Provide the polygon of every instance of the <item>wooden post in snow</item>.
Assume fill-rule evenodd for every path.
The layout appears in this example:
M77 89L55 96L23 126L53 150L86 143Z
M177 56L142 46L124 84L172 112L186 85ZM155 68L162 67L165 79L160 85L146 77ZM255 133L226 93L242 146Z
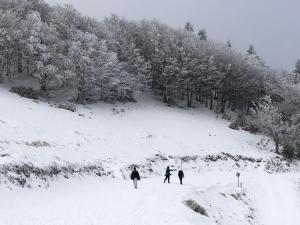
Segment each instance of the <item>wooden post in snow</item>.
M238 180L238 187L240 187L240 182L239 177L240 179L240 174L239 171L236 175Z

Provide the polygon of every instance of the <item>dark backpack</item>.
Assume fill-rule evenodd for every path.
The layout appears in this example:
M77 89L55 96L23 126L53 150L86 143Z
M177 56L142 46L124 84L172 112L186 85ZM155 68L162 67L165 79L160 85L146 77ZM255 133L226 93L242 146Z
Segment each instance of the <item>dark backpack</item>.
M135 179L140 180L140 177L138 171L133 171L131 175L131 179L134 180Z

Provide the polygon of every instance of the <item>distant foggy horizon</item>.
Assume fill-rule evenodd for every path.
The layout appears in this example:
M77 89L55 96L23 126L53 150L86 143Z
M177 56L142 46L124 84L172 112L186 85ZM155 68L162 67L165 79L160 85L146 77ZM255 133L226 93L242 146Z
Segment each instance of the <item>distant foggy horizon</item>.
M300 14L297 13L300 6L300 1L294 0L254 0L250 1L244 0L189 0L183 1L165 0L161 2L158 0L112 0L108 1L100 0L45 0L51 4L71 4L84 15L90 16L100 20L112 14L116 14L127 19L132 19L137 20L144 19L156 19L175 28L183 27L187 20L194 25L195 31L205 28L208 34L208 38L214 40L225 43L230 40L234 48L244 52L248 49L249 45L253 44L259 56L263 58L270 67L277 69L282 69L293 70L297 58L300 58L300 22Z

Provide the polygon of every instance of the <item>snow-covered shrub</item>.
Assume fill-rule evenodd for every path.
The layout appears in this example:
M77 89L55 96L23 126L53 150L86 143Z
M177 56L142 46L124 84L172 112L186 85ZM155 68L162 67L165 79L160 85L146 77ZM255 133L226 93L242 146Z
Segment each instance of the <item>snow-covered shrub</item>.
M224 119L230 121L232 120L232 115L228 113L227 114L227 110L226 112L222 113L222 119Z
M239 130L239 129L241 125L240 121L238 120L236 120L230 124L229 127L230 128L234 130Z
M192 161L196 161L198 158L198 156L183 156L179 158L181 159L181 161L185 163L188 163Z
M223 161L232 160L236 162L243 161L254 163L260 163L262 162L262 158L254 158L241 155L233 155L229 153L223 152L219 153L221 154L211 154L207 155L204 159L205 162L215 162L219 160Z
M67 178L86 175L102 176L109 175L109 172L105 171L101 164L72 164L68 163L61 165L55 164L55 162L47 166L43 167L37 166L31 163L22 163L16 164L12 163L3 165L0 165L0 176L1 180L7 180L6 184L11 184L23 187L30 188L36 179L40 185L49 185L49 181L55 178L62 177Z
M43 147L51 147L51 146L48 142L44 141L35 141L30 143L28 142L24 143L29 146L38 148Z
M255 134L259 133L259 128L256 124L250 123L245 123L242 127L242 129L251 133L251 134Z
M60 103L62 104L58 104L57 107L58 108L64 109L72 112L76 112L77 108L76 110L76 105L68 103L63 103L65 104Z
M20 86L16 87L13 87L9 90L13 93L15 93L22 97L33 99L37 100L38 99L38 95L37 91L33 90L33 88L29 87Z
M235 194L231 194L232 197L236 200L241 200L242 198L242 197L241 193L237 193ZM244 193L243 192L243 194L244 194Z
M237 130L241 129L249 132L253 134L256 134L260 132L259 126L254 122L252 121L256 118L252 118L254 117L249 115L247 116L240 117L242 116L240 116L229 125L229 128L236 130Z
M265 168L266 171L273 173L280 173L289 172L291 170L289 162L288 162L283 159L279 157L275 157L277 158L272 158L266 161Z
M205 208L199 205L196 201L190 199L185 201L184 200L184 204L189 208L197 213L201 214L201 215L209 217L208 216L208 214Z

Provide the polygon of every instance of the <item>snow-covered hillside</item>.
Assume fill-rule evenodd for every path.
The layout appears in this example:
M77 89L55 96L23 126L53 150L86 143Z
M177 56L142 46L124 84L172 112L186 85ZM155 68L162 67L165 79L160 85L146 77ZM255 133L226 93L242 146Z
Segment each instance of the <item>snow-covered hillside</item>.
M300 175L296 171L297 166L284 161L270 151L274 146L264 137L230 129L229 122L204 109L167 108L160 101L148 96L140 96L137 103L99 104L84 106L77 106L77 111L73 112L58 108L44 102L22 98L9 92L4 86L0 86L0 99L1 103L0 116L0 200L0 225L88 225L148 225L170 224L175 225L195 224L238 225L260 224L269 225L297 225L300 220ZM168 164L174 169L183 168L186 176L183 186L177 184L176 171L171 178L171 184L163 184L163 173ZM138 164L142 179L135 191L129 178L131 164ZM193 199L207 210L208 216L203 216L186 207L182 201ZM241 172L242 188L237 188L235 172ZM272 173L277 171L286 173Z
M190 110L166 107L160 102L152 98L143 96L139 103L117 104L100 104L84 106L79 106L76 113L53 107L46 103L23 98L9 92L4 88L0 88L1 109L0 114L0 131L1 139L0 146L2 154L6 153L10 155L1 159L2 162L15 161L48 162L61 160L74 162L91 161L108 158L114 158L135 162L158 153L163 153L169 155L204 155L223 152L258 157L269 155L270 146L261 147L257 144L261 142L262 136L255 136L243 131L236 131L229 128L229 122L221 119L207 110Z

